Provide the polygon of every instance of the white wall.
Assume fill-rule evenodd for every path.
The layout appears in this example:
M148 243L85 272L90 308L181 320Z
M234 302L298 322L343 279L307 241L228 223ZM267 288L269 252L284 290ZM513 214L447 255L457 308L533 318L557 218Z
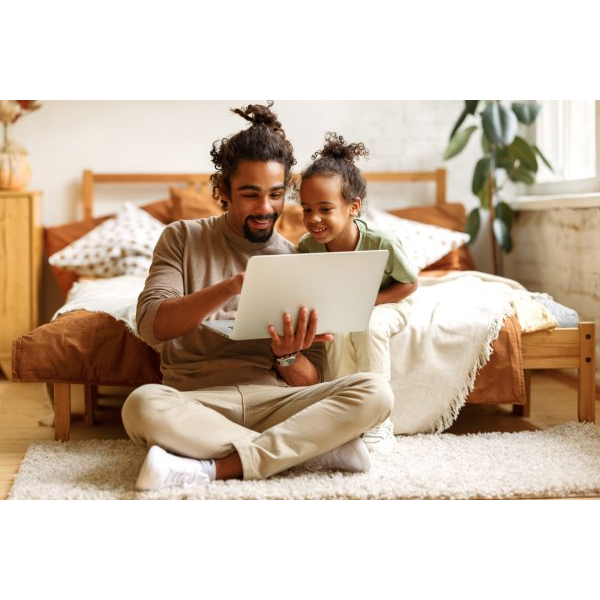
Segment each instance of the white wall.
M228 109L250 103L254 100L207 101L42 101L41 109L22 118L13 128L13 137L29 151L33 174L29 188L43 191L43 223L48 226L65 223L81 217L81 178L84 168L101 172L212 172L209 151L213 141L244 128L246 122ZM479 202L469 191L473 168L480 155L479 140L474 136L465 152L445 164L442 158L451 129L463 106L462 101L276 101L275 108L294 147L299 169L310 161L311 154L322 146L325 132L336 131L350 141L363 141L370 150L370 159L359 165L365 170L428 170L444 166L448 169L448 199L463 202L469 210ZM385 207L400 206L404 197L408 204L433 202L433 186L429 184L411 184L391 188L385 184L369 186L369 198L373 205ZM135 188L118 186L104 186L97 189L96 214L114 211L118 199L157 199L169 196L165 187ZM479 270L489 270L489 254L481 236L473 249ZM44 285L52 285L46 277Z
M243 119L229 112L229 108L244 105L250 101L45 101L40 110L22 118L13 128L13 137L28 149L34 174L30 186L44 191L44 224L50 225L60 224L78 217L81 174L86 167L101 172L213 171L209 153L212 141L237 131L245 126ZM459 200L474 206L476 200L469 190L473 165L479 153L478 142L474 138L464 154L445 164L441 157L454 122L462 107L462 101L277 101L275 108L294 146L300 168L306 165L314 151L321 147L325 131L336 131L351 141L363 141L371 151L371 159L361 164L364 170L416 170L448 166L448 194L450 199ZM369 191L373 202L394 205L397 198L379 198L377 189ZM142 190L141 197L157 197L155 190ZM418 190L425 203L431 198L427 189ZM402 194L412 195L407 187L403 187Z

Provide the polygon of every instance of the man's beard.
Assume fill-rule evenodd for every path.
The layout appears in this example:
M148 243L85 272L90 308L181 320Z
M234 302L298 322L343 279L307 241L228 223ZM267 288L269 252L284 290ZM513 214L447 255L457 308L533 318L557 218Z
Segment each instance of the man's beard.
M262 243L268 241L272 236L276 220L280 217L279 213L252 215L246 217L243 225L244 237L248 240L254 243ZM271 225L268 229L256 231L250 228L248 222L251 218L258 219L271 219L272 221Z

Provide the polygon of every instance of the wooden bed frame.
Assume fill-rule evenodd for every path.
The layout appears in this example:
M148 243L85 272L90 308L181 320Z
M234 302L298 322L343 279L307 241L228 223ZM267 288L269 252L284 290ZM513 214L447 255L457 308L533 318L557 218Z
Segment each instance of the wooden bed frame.
M595 422L595 322L582 322L575 328L558 328L554 330L522 334L523 365L526 385L526 405L513 405L513 414L526 417L530 416L530 385L532 369L551 369L574 368L578 373L578 421ZM161 184L182 183L192 187L209 185L210 174L102 174L87 170L83 174L83 213L85 218L92 218L93 214L95 183L157 183ZM438 169L433 171L399 172L368 172L363 174L368 182L434 182L436 206L446 204L446 169ZM66 441L69 437L71 418L71 383L54 383L55 439ZM85 409L85 423L91 426L94 422L94 410L97 399L97 385L84 385Z

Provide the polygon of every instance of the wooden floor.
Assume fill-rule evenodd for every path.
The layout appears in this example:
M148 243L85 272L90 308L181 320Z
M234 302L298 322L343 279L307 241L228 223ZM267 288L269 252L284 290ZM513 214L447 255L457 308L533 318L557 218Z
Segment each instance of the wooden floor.
M495 405L468 405L464 407L458 419L449 432L459 434L497 431L508 432L541 429L577 419L577 393L571 382L563 377L551 375L547 372L537 371L532 376L532 402L531 417L527 419L512 416L510 407ZM22 384L0 379L0 499L5 499L9 492L13 478L28 447L32 441L53 439L53 429L37 423L51 412L45 397L43 384ZM103 397L97 416L97 426L86 427L81 418L74 417L71 429L71 439L108 438L119 438L126 437L120 421L119 409L123 399L127 393L127 389L113 389L114 397ZM83 396L81 388L73 394L73 413L83 414ZM596 413L600 415L600 403L596 398Z

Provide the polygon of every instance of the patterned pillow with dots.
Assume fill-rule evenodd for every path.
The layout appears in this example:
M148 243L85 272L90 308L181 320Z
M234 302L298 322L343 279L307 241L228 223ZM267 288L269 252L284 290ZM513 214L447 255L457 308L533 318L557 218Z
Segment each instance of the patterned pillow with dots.
M406 253L413 263L420 271L436 262L451 251L460 247L467 243L470 238L468 234L397 217L377 208L370 207L360 218L374 229L394 235L399 238Z
M49 263L54 266L74 272L81 276L96 277L111 277L123 275L134 275L143 276L147 275L151 262L154 247L166 225L128 201L123 205L114 218L108 219L92 230L66 247L49 257Z

